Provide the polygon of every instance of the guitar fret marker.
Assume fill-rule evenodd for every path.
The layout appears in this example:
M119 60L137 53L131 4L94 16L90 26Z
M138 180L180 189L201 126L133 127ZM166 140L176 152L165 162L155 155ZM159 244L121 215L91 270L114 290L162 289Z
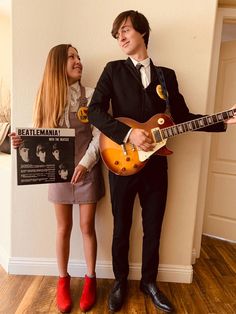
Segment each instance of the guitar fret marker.
M188 123L189 130L192 130L193 128L192 123Z
M168 133L166 129L162 132L164 132L164 137L167 138L168 138Z
M226 113L228 112L226 112L222 113L222 115L224 120L228 119L229 116L230 115Z
M223 119L223 115L221 114L219 114L217 115L218 121L222 121Z
M199 124L200 126L204 126L204 122L203 119L199 119Z
M178 133L178 131L176 127L174 125L173 130L174 135L177 135Z
M213 115L212 118L214 123L217 123L218 122L217 115Z
M213 123L212 117L207 117L208 123L211 124Z

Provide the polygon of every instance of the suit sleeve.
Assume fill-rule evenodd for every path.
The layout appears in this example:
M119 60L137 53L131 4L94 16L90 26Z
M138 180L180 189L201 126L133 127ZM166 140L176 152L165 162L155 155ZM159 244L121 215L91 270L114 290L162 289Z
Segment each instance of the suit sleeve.
M174 71L172 70L167 72L165 76L166 80L167 88L169 95L170 108L171 114L175 123L180 123L192 120L202 117L206 115L199 114L195 114L190 112L182 95L179 91L177 79ZM219 122L218 124L212 125L199 129L197 130L199 131L212 132L221 132L226 130L226 126L224 122Z
M124 139L126 135L130 129L130 127L113 118L113 116L109 113L110 103L113 97L113 91L112 68L111 63L108 63L105 68L99 79L89 107L88 115L90 123L100 130L103 133L117 143L122 144Z

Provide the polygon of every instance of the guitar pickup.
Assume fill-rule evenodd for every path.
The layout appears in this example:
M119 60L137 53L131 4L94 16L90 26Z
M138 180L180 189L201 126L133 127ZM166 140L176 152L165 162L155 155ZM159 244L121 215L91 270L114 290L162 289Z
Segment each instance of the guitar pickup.
M155 128L151 129L151 132L154 142L159 143L159 142L163 142L163 138L161 133L160 128L156 127L158 128Z

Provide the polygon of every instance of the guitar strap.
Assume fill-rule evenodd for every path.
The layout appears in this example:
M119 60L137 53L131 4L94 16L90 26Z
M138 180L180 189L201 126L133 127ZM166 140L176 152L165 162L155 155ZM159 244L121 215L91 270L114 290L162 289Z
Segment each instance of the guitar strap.
M169 115L171 115L170 112L169 97L167 89L165 80L163 72L161 68L162 67L154 67L156 68L156 72L159 80L161 84L163 93L165 97L166 107L165 113Z

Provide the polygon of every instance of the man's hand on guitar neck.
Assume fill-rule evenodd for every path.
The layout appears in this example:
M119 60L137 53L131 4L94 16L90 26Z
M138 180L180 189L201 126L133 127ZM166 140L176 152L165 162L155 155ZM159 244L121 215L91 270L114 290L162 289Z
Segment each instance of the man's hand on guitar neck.
M136 146L139 149L145 151L152 151L155 146L154 142L153 141L150 137L150 136L149 132L148 132L143 129L133 128L129 136L129 142Z
M226 121L224 121L228 124L236 124L236 111L234 114L234 117L229 119ZM236 109L236 103L232 108L232 109Z

